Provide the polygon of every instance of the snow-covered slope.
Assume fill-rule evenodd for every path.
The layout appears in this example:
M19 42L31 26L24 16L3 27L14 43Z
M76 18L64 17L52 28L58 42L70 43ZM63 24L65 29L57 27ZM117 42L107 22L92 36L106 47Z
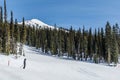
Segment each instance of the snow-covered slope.
M27 61L27 65L26 69L22 69L21 64L22 66L24 57L20 57L19 59L16 59L12 56L6 56L0 55L0 80L120 80L120 65L119 65L116 67L110 67L97 64L82 62L79 61L65 60L54 57L46 56L41 54L33 48L26 46L24 46L24 50L26 54ZM10 60L10 66L7 66L7 61Z
M54 29L55 27L49 25L37 19L33 19L31 20L27 20L25 21L25 25L27 25L33 27L33 26L37 28L40 28L38 27L43 28L49 28ZM21 24L22 24L22 22L18 23Z

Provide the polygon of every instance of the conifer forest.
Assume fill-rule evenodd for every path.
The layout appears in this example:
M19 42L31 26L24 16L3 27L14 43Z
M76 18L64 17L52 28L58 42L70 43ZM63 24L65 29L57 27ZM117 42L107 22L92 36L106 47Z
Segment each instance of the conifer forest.
M74 29L74 26L71 26L70 29L65 29L61 27L58 27L55 23L54 28L55 29L47 28L40 28L33 26L29 26L25 25L25 17L21 18L22 20L22 24L18 24L17 19L14 18L14 14L13 11L7 13L6 0L4 0L4 6L0 6L0 53L5 54L3 55L16 54L14 55L18 54L17 51L17 43L19 43L22 45L28 45L34 47L36 47L36 49L41 49L41 51L45 54L51 55L55 55L59 57L63 56L67 56L69 58L73 58L74 60L87 61L89 60L94 62L95 63L102 63L103 61L108 64L113 63L117 64L120 51L120 28L118 24L112 25L108 22L106 22L106 25L101 28L95 29L93 31L92 27L89 29L85 29L85 26L81 27L77 30ZM11 14L10 19L8 19L8 14Z

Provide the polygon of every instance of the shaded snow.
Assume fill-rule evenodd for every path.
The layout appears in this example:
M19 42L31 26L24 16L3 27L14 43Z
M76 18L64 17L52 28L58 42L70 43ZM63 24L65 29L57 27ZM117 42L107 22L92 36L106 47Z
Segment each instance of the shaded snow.
M120 65L119 65L116 67L111 67L95 64L91 63L79 62L81 61L66 60L53 57L42 55L37 52L36 51L35 49L27 46L24 46L24 50L26 54L27 62L27 66L25 70L20 66L22 66L24 57L21 57L17 59L15 59L13 55L9 56L0 55L0 80L120 80ZM10 66L7 65L7 61L10 60Z

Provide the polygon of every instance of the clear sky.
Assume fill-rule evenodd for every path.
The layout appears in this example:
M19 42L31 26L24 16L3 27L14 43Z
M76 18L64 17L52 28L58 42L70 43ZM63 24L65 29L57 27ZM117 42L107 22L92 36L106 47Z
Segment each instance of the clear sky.
M40 19L42 21L48 24L53 25L56 23L58 25L63 27L68 28L71 26L72 26L76 29L80 28L78 27L83 27L83 25L87 28L91 27L93 28L104 27L107 21L109 21L112 25L117 22L118 23L120 23L120 0L6 0L7 2L8 14L10 14L10 10L13 10L14 14L14 17L18 19L19 21L22 20L22 17L25 17L26 21L27 20L34 18ZM3 3L3 0L0 0L0 5L4 4Z

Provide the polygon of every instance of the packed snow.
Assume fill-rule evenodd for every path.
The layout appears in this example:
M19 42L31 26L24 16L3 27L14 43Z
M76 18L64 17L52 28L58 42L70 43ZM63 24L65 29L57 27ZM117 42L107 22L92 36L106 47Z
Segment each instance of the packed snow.
M78 61L70 60L61 59L56 57L45 55L44 55L36 50L36 49L32 47L24 46L24 51L26 56L24 57L22 57L22 56L16 59L17 58L13 55L8 56L2 55L0 55L0 80L120 80L120 65L115 66L117 67L112 67L98 64L83 62ZM27 58L27 62L26 69L23 69L23 62L24 58Z
M27 20L25 21L25 25L27 25L33 27L33 26L37 28L49 28L54 29L56 27L52 26L51 26L37 19L30 19L32 20ZM22 22L18 23L21 24L22 24Z

